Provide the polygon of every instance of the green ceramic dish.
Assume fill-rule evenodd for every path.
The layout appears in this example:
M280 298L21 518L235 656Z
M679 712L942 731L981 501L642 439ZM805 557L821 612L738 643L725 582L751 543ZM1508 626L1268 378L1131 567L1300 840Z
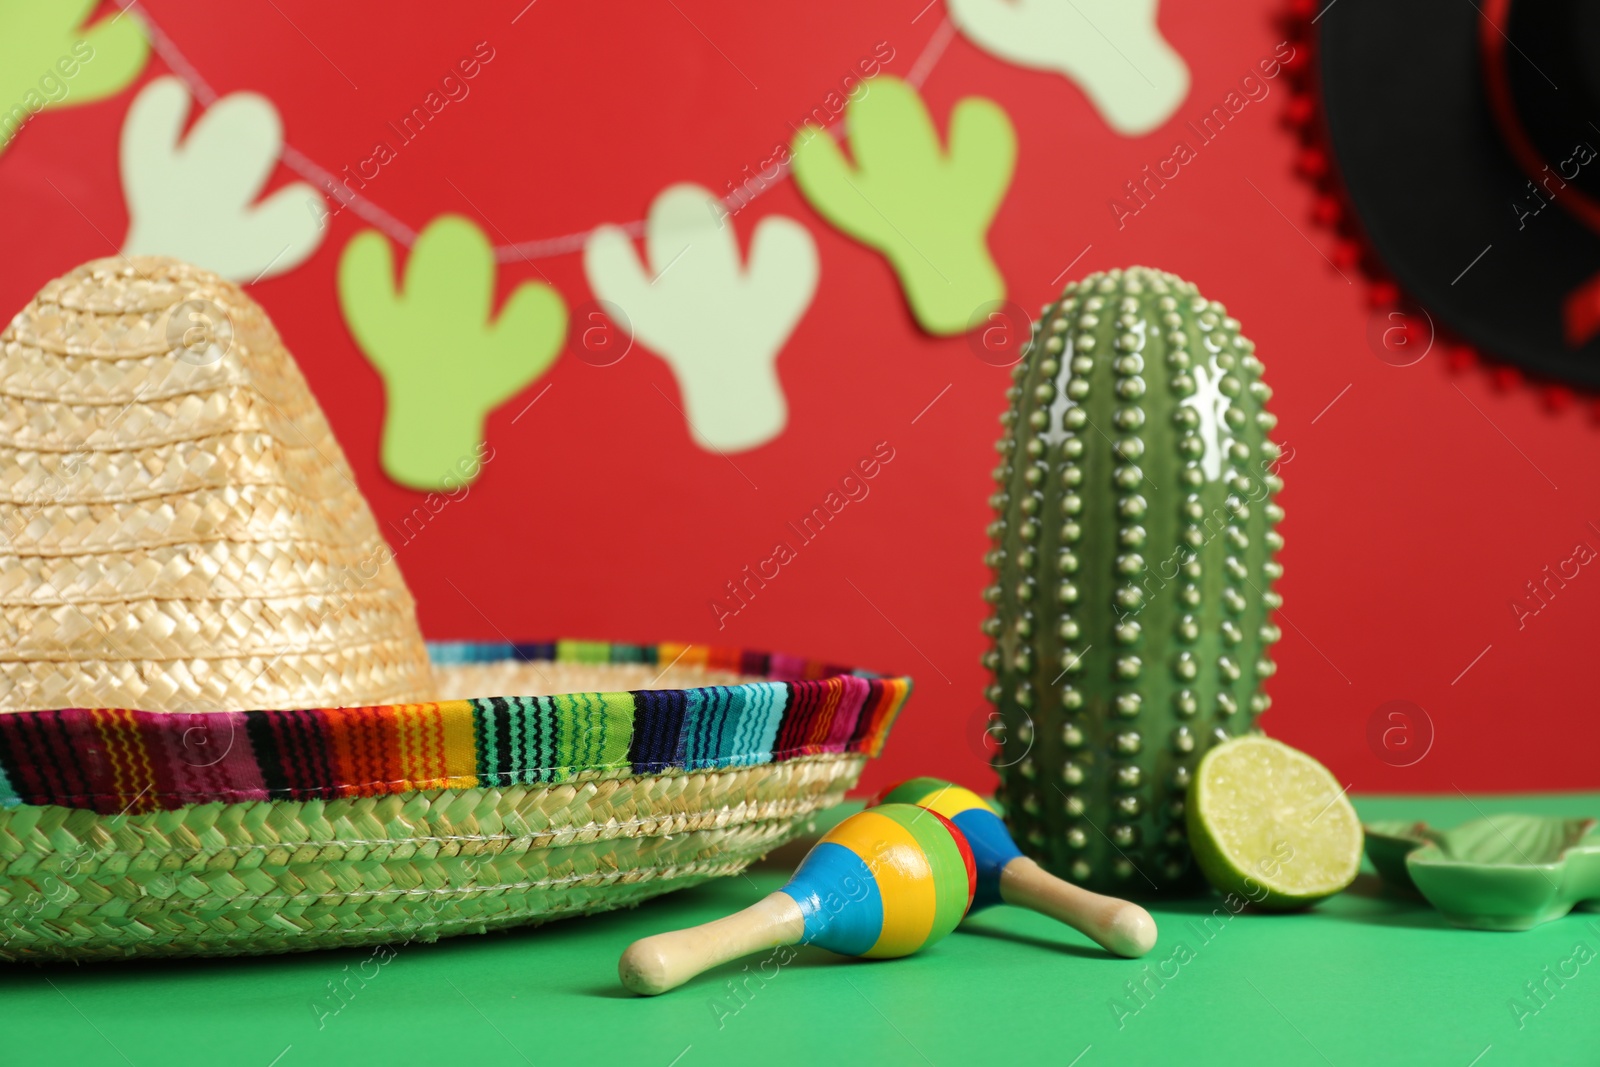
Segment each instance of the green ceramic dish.
M1438 834L1424 823L1401 820L1385 820L1363 824L1366 854L1382 881L1388 886L1415 894L1418 890L1407 869L1406 860L1410 853L1425 844L1437 840Z
M1381 824L1388 833L1380 838L1379 852L1410 839L1419 843L1404 853L1406 872L1418 891L1453 925L1483 930L1524 930L1566 915L1577 904L1600 900L1600 835L1588 836L1597 823L1594 819L1568 819L1527 815L1501 814L1470 821L1447 831L1436 831L1422 825ZM1392 866L1392 853L1385 857L1385 865ZM1369 857L1373 855L1369 836Z

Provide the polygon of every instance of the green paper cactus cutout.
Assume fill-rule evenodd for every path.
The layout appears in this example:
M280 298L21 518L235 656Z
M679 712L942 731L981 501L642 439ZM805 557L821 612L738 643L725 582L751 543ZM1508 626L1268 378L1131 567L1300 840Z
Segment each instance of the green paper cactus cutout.
M496 276L494 253L482 230L464 218L445 214L433 220L418 238L407 260L403 287L396 289L393 251L387 239L372 229L355 236L344 249L338 271L339 295L346 323L360 346L384 380L387 404L381 449L382 469L398 483L419 490L449 489L475 476L481 458L487 414L542 375L557 356L566 335L567 310L556 290L539 282L525 282L508 297L498 319L491 318Z
M985 308L1003 300L1007 289L986 244L987 230L1010 183L1016 156L1015 133L1007 115L995 102L974 96L961 100L950 113L948 148L942 146L928 110L913 86L892 76L879 76L866 94L849 103L846 114L853 168L831 136L807 125L793 141L793 173L803 195L831 225L885 255L899 278L917 323L932 335L954 335L970 330Z
M114 94L130 84L143 68L149 56L149 44L135 18L118 13L85 27L82 22L99 4L99 0L0 0L0 152L9 144L21 124L44 109L91 102Z
M1098 274L1068 285L1061 299L1045 308L1007 394L989 555L994 581L985 594L994 611L983 627L994 644L983 657L1005 739L994 759L1010 824L1018 844L1056 874L1097 890L1142 895L1195 884L1183 807L1193 770L1208 747L1251 730L1270 701L1260 686L1276 670L1267 651L1281 635L1269 616L1282 602L1270 586L1282 573L1277 562L1281 449L1268 435L1277 420L1263 406L1271 394L1252 346L1223 308L1174 275L1138 267Z

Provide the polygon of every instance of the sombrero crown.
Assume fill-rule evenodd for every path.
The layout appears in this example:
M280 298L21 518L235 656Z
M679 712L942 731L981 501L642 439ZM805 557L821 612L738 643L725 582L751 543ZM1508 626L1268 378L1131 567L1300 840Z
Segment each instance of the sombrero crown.
M413 602L323 413L266 314L233 283L173 259L140 257L93 261L44 287L0 337L0 710L108 705L162 711L380 704L430 699L433 681Z

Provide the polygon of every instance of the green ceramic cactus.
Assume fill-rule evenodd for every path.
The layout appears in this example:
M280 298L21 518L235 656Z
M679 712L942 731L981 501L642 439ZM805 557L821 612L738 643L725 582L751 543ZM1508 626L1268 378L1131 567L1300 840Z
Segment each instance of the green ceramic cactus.
M1008 392L991 535L987 669L1005 740L995 759L1008 820L1019 844L1053 872L1086 886L1131 895L1195 885L1184 819L1185 796L1194 766L1211 745L1249 730L1270 701L1260 686L1275 670L1267 649L1281 635L1268 616L1282 601L1269 587L1278 576L1280 460L1261 363L1224 308L1175 275L1134 266L1069 283L1061 299L1045 308Z

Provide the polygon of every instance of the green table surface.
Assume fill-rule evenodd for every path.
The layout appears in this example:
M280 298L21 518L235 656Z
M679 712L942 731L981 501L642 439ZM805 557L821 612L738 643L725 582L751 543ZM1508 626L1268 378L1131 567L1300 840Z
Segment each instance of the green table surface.
M354 978L339 1010L328 992L373 956L369 949L258 959L41 967L0 964L0 1064L305 1066L316 1064L614 1064L691 1067L709 1064L1052 1064L1427 1065L1600 1064L1600 912L1581 912L1522 934L1450 929L1427 905L1386 895L1366 873L1351 890L1306 914L1231 916L1219 897L1152 905L1161 941L1143 961L1114 960L1075 932L1031 913L1001 906L969 919L960 931L918 956L896 961L854 961L807 948L763 982L732 964L659 998L639 999L623 993L614 973L619 952L635 938L729 914L780 886L800 853L790 848L749 873L670 895L633 910L503 934L400 947L363 985ZM1355 798L1363 818L1422 818L1444 827L1494 810L1600 815L1600 794L1532 797Z

